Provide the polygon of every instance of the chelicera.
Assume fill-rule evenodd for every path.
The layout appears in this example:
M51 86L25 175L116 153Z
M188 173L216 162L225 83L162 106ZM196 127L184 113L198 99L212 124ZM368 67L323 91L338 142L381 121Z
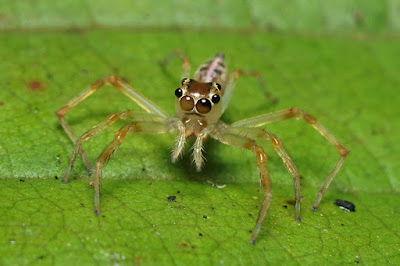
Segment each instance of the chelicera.
M129 84L116 76L106 76L95 82L66 104L55 113L67 134L74 143L74 148L62 181L67 183L76 158L80 153L89 172L93 170L81 145L110 126L119 119L128 120L129 124L121 128L96 160L93 171L93 180L95 213L100 214L100 195L102 172L103 166L122 143L126 136L134 132L157 133L178 132L178 138L172 153L172 162L176 161L182 153L186 141L190 138L195 138L193 149L193 158L196 168L200 171L203 165L203 143L209 136L225 144L239 147L250 150L255 154L261 185L264 195L254 230L252 232L251 243L255 242L268 211L272 197L271 182L269 172L267 168L267 156L256 140L263 139L270 141L275 150L294 179L295 220L300 221L300 178L299 173L294 163L284 149L278 137L261 127L267 124L291 118L302 119L309 124L335 147L340 156L338 160L318 192L312 208L316 210L325 192L342 165L349 152L339 141L312 116L303 110L296 108L287 109L241 120L229 125L223 122L220 118L227 108L238 77L243 74L259 77L258 72L246 72L242 70L235 70L228 76L223 54L219 54L200 66L196 71L193 78L189 78L190 64L185 55L177 49L162 63L166 63L176 56L180 58L183 64L182 80L179 86L175 91L175 103L176 115L168 116L158 107ZM86 132L78 138L75 137L64 117L68 112L82 101L102 87L104 85L111 85L138 104L145 111L124 111L112 113L103 121Z

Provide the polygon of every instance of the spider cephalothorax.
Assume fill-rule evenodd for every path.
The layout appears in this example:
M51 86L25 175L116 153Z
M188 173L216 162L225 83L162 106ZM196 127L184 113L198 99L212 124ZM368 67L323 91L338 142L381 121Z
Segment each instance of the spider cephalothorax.
M182 121L186 128L186 137L194 136L197 137L198 135L207 125L216 123L219 119L221 115L221 106L220 102L221 96L221 85L214 82L199 82L192 79L184 78L181 83L181 86L175 90L176 102L175 106L177 117Z
M74 143L74 148L67 168L64 175L63 182L68 181L76 157L81 154L88 171L91 172L91 167L85 152L82 148L82 143L91 139L119 119L131 121L127 125L121 128L116 134L114 138L97 158L94 168L93 186L95 191L95 214L100 213L100 196L102 169L104 165L121 144L127 135L136 132L157 133L178 132L178 137L172 153L172 161L175 162L183 150L187 138L194 137L193 156L196 168L200 170L203 164L203 143L209 136L225 144L250 150L256 155L257 167L264 196L251 238L251 243L255 242L268 211L272 197L271 182L267 166L267 156L256 140L263 139L270 142L292 176L294 181L295 207L295 219L300 222L300 178L299 173L295 165L276 136L260 127L266 124L292 118L302 118L315 129L333 145L340 154L340 158L318 192L312 208L316 209L329 185L342 165L349 151L328 131L313 117L303 110L296 108L287 109L241 120L229 125L219 119L227 107L237 80L240 74L247 74L258 78L262 88L264 84L257 72L248 72L241 70L234 70L228 78L223 54L218 54L200 66L196 71L193 79L189 79L190 63L181 51L177 50L166 59L165 63L175 56L179 56L183 63L182 81L179 88L175 90L176 101L175 105L176 115L168 116L158 107L134 88L120 78L113 76L107 76L94 83L66 104L56 112L63 128ZM71 109L104 85L112 85L142 107L147 112L129 111L122 111L111 114L104 121L93 127L78 138L76 138L64 117ZM264 86L264 92L269 95L266 91Z

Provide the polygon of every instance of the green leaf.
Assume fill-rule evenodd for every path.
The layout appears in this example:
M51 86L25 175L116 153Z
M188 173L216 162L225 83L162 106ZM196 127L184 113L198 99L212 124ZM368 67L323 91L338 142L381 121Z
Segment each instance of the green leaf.
M24 2L14 1L9 5L1 4L0 71L0 264L95 264L117 263L132 264L227 264L330 263L337 264L359 262L379 264L400 262L399 198L400 184L397 174L400 170L399 94L399 41L397 37L370 35L355 37L263 32L273 16L261 16L267 7L253 0L246 6L243 2L221 3L214 6L182 3L153 9L139 4L117 2L112 9L106 2L87 1L85 7L65 1L50 6L44 1ZM351 152L323 199L317 213L310 210L315 194L338 158L336 150L311 127L302 121L289 120L266 126L268 130L278 135L301 172L302 177L302 223L295 223L293 206L288 203L293 197L292 179L268 142L260 142L268 154L274 195L270 211L255 245L250 245L249 241L261 201L255 158L250 152L209 140L206 146L206 164L202 172L197 173L192 165L189 144L184 157L174 165L170 161L170 151L175 139L175 134L159 135L136 134L128 137L103 171L102 215L93 215L93 192L86 183L91 180L79 158L72 172L74 179L67 184L59 183L72 150L72 144L60 126L53 112L100 77L113 73L127 80L169 114L174 114L174 90L179 82L181 66L177 59L163 69L157 63L176 48L180 48L188 55L194 68L218 51L225 52L229 70L240 68L259 71L279 103L274 105L264 96L256 80L250 77L241 77L223 120L230 123L240 119L294 106L307 110L332 132ZM140 109L112 87L104 87L67 114L66 118L78 136L113 112L128 109ZM119 122L84 145L92 163L124 122ZM330 31L329 27L318 25L317 11L328 7L321 5L298 25L288 16L283 28L310 31ZM386 31L395 19L379 24L375 16L384 8L373 9L374 4L363 4L360 9L369 11L363 31ZM356 204L356 213L341 210L332 203L338 197ZM205 31L156 30L162 23L168 27L184 26ZM334 8L345 17L356 1ZM333 29L360 30L356 27L335 23L341 27ZM206 181L228 185L221 190ZM193 9L208 15L188 16ZM229 31L212 31L215 24ZM240 27L253 27L251 32L236 30ZM176 196L176 202L168 202L167 196ZM137 13L125 12L134 7ZM296 5L285 11L291 13ZM155 16L146 15L154 10ZM85 29L67 31L61 29Z

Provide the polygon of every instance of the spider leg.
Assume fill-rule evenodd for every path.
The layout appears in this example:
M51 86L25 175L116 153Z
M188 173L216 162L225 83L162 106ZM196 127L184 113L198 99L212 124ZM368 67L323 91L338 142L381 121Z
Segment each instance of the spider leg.
M285 120L290 118L294 118L298 119L302 118L316 130L335 147L338 152L339 152L340 156L336 164L329 174L318 192L315 200L312 207L313 211L317 209L324 194L328 188L333 179L343 164L343 163L349 152L349 150L342 145L327 129L312 116L303 110L296 108L287 109L258 116L238 121L232 124L232 127L258 127L266 124L280 121Z
M193 160L196 166L196 170L199 171L200 171L203 165L204 160L203 151L203 144L207 137L209 133L209 129L207 128L206 128L202 130L198 135L193 146Z
M245 137L232 133L220 132L218 133L214 132L209 135L225 144L239 147L247 149L255 153L256 154L257 164L261 185L264 191L264 196L263 200L257 219L257 221L250 240L253 245L260 231L263 221L264 221L271 203L272 195L272 191L271 182L269 174L267 167L267 157L263 150L255 141L250 138Z
M134 122L121 128L116 134L114 138L103 151L99 156L96 161L94 169L94 173L93 182L95 193L94 197L95 209L95 213L98 214L100 213L100 194L102 173L102 169L104 165L109 159L110 157L119 147L128 134L135 132L156 133L165 133L170 132L175 130L171 127L171 123L173 124L173 121L171 119L170 123L160 122L149 122L145 121L139 122Z
M240 69L239 69L232 71L229 77L227 83L226 88L224 88L222 100L222 113L226 110L228 106L239 76L242 75L251 76L257 78L259 85L262 90L264 94L272 103L275 103L279 100L268 91L264 80L260 74L256 71L248 71Z
M100 79L92 84L78 95L72 99L62 107L55 112L63 128L69 137L75 144L76 138L69 125L65 119L64 116L73 108L106 84L114 87L121 92L134 101L145 110L150 113L154 113L160 115L158 116L166 117L163 111L157 107L157 106L126 82L119 78L114 76L107 76ZM86 167L89 173L91 172L91 167L85 151L81 149L81 154Z
M125 120L148 121L152 121L156 122L168 121L164 118L154 114L134 111L126 111L114 113L110 115L103 121L97 125L93 127L80 136L75 142L73 151L70 158L68 166L64 174L62 181L64 183L68 182L69 177L75 161L76 157L82 148L81 147L83 143L91 139L114 123L119 119Z
M230 127L229 130L230 133L251 138L262 138L271 141L271 143L276 152L281 158L286 168L293 177L294 182L295 202L295 220L301 222L300 208L301 210L301 204L300 197L301 199L300 191L301 187L300 182L300 176L297 168L290 157L285 150L280 140L273 134L265 130L260 128L256 128Z
M179 120L177 120L176 124L177 130L179 133L176 143L171 155L172 162L175 163L178 158L182 153L186 140L186 130L184 124Z
M190 73L191 65L185 54L180 50L179 49L175 49L173 52L164 59L160 61L160 64L163 66L167 64L173 59L176 57L180 57L179 58L182 62L182 70L181 79L185 78L189 78Z

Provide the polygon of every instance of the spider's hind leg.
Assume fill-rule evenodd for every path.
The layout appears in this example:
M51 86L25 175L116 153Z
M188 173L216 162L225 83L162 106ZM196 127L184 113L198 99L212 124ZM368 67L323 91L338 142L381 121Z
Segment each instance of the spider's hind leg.
M185 54L180 50L179 49L175 49L174 51L170 53L167 57L159 62L161 66L163 66L167 65L170 61L176 57L177 57L181 60L182 64L182 70L181 79L185 78L189 78L190 73L191 65Z

